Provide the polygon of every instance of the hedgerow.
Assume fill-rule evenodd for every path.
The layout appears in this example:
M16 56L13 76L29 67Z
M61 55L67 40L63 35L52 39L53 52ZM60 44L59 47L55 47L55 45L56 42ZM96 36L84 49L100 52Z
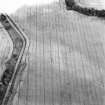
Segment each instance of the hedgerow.
M65 0L67 10L73 10L88 16L95 16L103 18L105 17L105 10L104 9L102 10L98 10L94 8L90 8L82 7L76 4L77 3L73 0Z

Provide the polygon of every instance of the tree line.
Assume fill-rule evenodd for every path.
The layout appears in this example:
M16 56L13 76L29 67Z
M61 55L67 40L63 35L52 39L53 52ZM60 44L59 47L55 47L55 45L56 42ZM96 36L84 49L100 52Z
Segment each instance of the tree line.
M76 4L74 0L65 0L67 10L73 10L88 16L95 16L103 18L105 17L105 10L104 9L100 10L98 10L94 8L88 8L82 7Z

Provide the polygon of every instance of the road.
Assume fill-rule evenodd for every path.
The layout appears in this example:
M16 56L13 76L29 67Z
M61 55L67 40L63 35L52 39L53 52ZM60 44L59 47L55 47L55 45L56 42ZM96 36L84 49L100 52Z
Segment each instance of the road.
M24 52L25 52L27 44L27 39L24 34L12 20L8 15L1 14L0 17L0 21L2 25L1 24L2 31L1 36L1 40L3 40L3 36L5 40L6 38L7 37L2 35L8 35L10 38L13 46L10 46L13 48L9 49L11 52L11 53L10 55L9 52L5 52L9 54L6 60L6 55L3 54L2 57L5 61L4 60L4 65L2 62L2 68L0 69L3 69L1 74L0 81L0 95L1 93L0 100L0 105L7 105L11 104L12 98L14 95L17 89L20 79L21 76L19 75L22 75L22 70L23 72L25 65L26 67L26 62L22 60L24 59L25 60ZM4 43L5 46L8 43ZM9 50L5 50L6 48L3 50L7 51ZM2 45L1 48L3 47ZM8 46L7 47L8 49Z

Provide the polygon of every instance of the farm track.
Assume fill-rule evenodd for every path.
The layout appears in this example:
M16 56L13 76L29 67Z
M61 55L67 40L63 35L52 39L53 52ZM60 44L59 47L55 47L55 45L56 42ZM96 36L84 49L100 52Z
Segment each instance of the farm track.
M18 76L17 76L19 73L21 69L22 72L22 69L25 69L26 64L27 63L22 61L24 55L23 55L26 49L27 44L27 40L28 41L26 37L22 31L7 14L3 15L5 14L1 14L0 19L0 21L3 26L8 33L13 43L13 50L11 56L6 62L5 64L6 68L4 71L4 72L1 78L0 88L0 92L2 95L0 97L0 105L8 105L13 97L14 93L15 94L17 86L17 84L15 83Z

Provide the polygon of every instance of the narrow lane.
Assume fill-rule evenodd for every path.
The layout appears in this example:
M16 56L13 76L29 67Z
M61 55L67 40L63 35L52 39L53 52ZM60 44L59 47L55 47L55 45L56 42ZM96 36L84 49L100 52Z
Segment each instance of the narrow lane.
M22 61L24 52L25 52L26 47L28 39L27 41L27 38L25 36L13 21L8 15L1 14L0 19L1 23L5 29L8 33L8 34L10 37L13 43L13 48L12 53L8 60L5 63L5 69L1 78L0 91L2 95L1 94L0 100L0 104L3 105L8 105L10 104L12 100L14 95L15 95L17 87L18 82L19 84L19 79L18 75L23 71L21 70L24 70L26 66L26 62L24 60L24 62Z

